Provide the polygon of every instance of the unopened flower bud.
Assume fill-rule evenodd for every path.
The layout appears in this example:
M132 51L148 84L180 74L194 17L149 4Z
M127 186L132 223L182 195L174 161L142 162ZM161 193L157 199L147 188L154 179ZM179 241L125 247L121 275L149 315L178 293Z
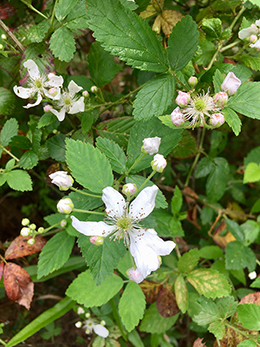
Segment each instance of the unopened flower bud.
M195 76L191 76L188 81L188 82L193 89L197 84L198 82L198 80Z
M214 126L221 126L225 121L224 115L221 113L215 113L217 114L212 114L210 117L210 123Z
M50 182L58 186L60 191L66 191L73 185L74 181L72 177L68 175L66 171L58 171L49 175L52 181Z
M0 50L4 49L3 48L3 45L1 43L0 45Z
M85 332L87 335L90 334L91 330L90 332L90 329L86 329Z
M136 193L137 189L136 184L130 183L128 183L124 185L122 191L126 196L131 196Z
M81 328L82 327L82 323L83 322L79 321L75 323L75 325L77 328Z
M251 271L248 275L248 277L252 280L256 278L257 276L257 274L254 270L252 273Z
M160 154L156 154L154 157L153 161L151 161L151 165L153 170L159 172L159 173L163 172L163 171L165 168L167 164L167 162L164 157L164 156Z
M43 227L39 227L38 229L38 233L43 233L45 229Z
M228 93L229 95L233 95L237 90L241 84L241 80L236 77L236 76L233 72L229 72L223 82L221 86L222 91L224 91Z
M143 275L141 273L138 269L137 267L136 269L133 267L127 270L127 274L130 280L135 281L133 282L139 283L143 281L144 279Z
M190 95L189 93L185 93L185 92L180 91L179 90L178 95L176 98L176 102L178 106L179 104L179 106L183 107L187 106L190 100Z
M98 246L99 246L103 245L104 241L104 237L100 236L94 236L90 237L90 242L95 245Z
M82 94L85 98L89 98L89 92L87 91L83 91Z
M79 314L84 314L85 312L85 311L82 307L78 307L77 312L77 314L81 315Z
M173 123L175 126L179 126L185 123L185 119L184 115L181 111L179 107L175 108L171 114L171 119Z
M104 326L106 325L106 321L104 320L103 320L99 323Z
M67 224L66 220L62 220L60 223L61 228L62 227L65 227Z
M223 107L227 104L228 100L228 96L226 92L219 92L214 96L214 100L216 104L217 105Z
M35 243L35 239L33 238L30 239L26 242L30 245L33 245Z
M23 218L21 224L24 226L26 226L30 224L30 220L27 218Z
M63 198L65 199L61 199L58 203L57 206L58 212L65 214L69 214L73 211L74 205L71 200L72 199L67 198Z
M98 87L96 86L92 86L91 88L91 92L95 94L98 92Z
M89 318L90 317L90 313L88 311L85 315L86 318Z
M141 152L150 154L151 155L152 155L158 152L161 141L161 138L159 137L154 137L152 138L145 138L143 141L143 145L141 149Z
M29 228L32 230L36 230L36 225L33 223L29 225Z
M250 38L250 43L254 44L255 43L257 42L258 38L256 35L251 35Z
M20 234L24 237L26 237L30 235L31 234L31 230L27 227L23 227L25 228L22 228Z
M2 34L1 37L4 41L5 40L7 39L7 36L4 34Z
M45 113L49 113L51 109L52 109L54 108L50 105L45 105L43 108L43 109Z
M54 97L55 96L56 96L58 92L56 88L52 88L49 90L49 94Z

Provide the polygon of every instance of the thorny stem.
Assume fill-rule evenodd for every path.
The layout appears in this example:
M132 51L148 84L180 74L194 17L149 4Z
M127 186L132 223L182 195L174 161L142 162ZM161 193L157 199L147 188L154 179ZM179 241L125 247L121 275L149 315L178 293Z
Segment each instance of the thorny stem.
M21 43L19 41L13 34L1 19L0 22L0 26L9 36L15 43L21 52L22 54L25 50L25 49Z
M70 187L70 189L74 191L83 195L89 196L97 198L102 198L102 196L100 195L96 195L85 192L84 192L73 187Z
M127 337L124 332L121 322L115 303L114 298L112 298L109 302L112 308L113 315L116 322L123 338L126 342L127 341Z
M73 212L76 212L87 213L91 214L104 215L104 213L103 212L91 211L86 211L88 210L75 209L74 207Z
M4 151L8 154L14 159L18 162L19 162L19 159L8 150L3 146L0 144L0 146L3 150Z

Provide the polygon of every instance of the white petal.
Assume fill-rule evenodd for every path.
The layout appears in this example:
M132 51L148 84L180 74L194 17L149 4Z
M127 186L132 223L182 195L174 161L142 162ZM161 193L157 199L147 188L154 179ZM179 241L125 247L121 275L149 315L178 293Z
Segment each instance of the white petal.
M155 251L157 255L161 255L161 256L170 254L171 252L175 247L175 243L172 241L165 241L163 240L159 237L154 229L147 229L142 239L147 245Z
M116 230L115 224L111 226L101 221L99 222L87 222L79 221L76 217L72 216L71 215L72 222L72 226L79 232L87 236L100 236L105 237L109 235L114 231Z
M256 41L254 44L250 44L250 47L253 48L258 48L256 49L260 48L260 40Z
M24 64L22 65L28 69L29 76L34 80L40 79L41 77L37 64L32 60L31 59L27 60L27 61L23 63Z
M31 95L33 95L35 91L34 90L33 88L26 88L19 86L14 86L13 89L14 93L19 97L24 99L28 99Z
M73 96L78 92L83 89L83 88L79 86L72 80L71 80L68 86L69 94L71 97L75 97Z
M127 274L130 280L131 280L137 283L141 283L144 279L143 275L141 273L137 267L136 269L133 267L127 270Z
M53 74L49 74L48 77L49 77L49 81L45 83L45 86L52 87L61 87L63 84L63 77L61 76L57 76Z
M106 211L107 215L113 218L117 218L123 216L124 212L126 209L126 204L125 200L121 194L113 188L111 187L107 187L103 189L102 194L102 199L106 206Z
M250 27L243 29L238 32L238 36L240 39L244 39L251 36L252 35L254 35L258 33L258 29L254 26L255 27Z
M57 117L59 121L63 121L64 120L66 111L65 108L62 108L59 113L58 111L54 109L50 109L50 113L51 112Z
M61 95L60 88L56 88L57 90L57 94L54 96L50 95L48 90L44 88L43 87L43 91L45 95L49 98L53 100L59 100Z
M148 187L142 190L131 204L129 210L129 215L132 220L134 220L138 221L143 219L147 217L153 210L155 206L155 199L158 191L158 187L155 185L151 186L153 187Z
M37 95L37 99L35 103L31 104L30 103L25 106L22 106L27 109L35 106L39 105L42 99L42 97L40 93L40 91Z
M74 103L73 104L68 113L70 114L74 114L79 112L83 112L84 110L85 105L84 102L84 97L82 97Z
M100 324L96 324L98 325L94 325L94 330L96 334L104 338L105 338L109 335L109 331L103 326Z
M260 25L260 20L256 20L255 23L255 25L259 27Z

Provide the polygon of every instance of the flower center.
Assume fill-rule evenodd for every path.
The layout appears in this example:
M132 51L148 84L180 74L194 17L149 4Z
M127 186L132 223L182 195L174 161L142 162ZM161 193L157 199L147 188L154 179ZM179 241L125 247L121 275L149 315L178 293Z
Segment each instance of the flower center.
M199 98L195 101L194 105L196 110L199 111L203 111L205 109L206 105L205 101L204 101L200 98Z
M42 81L40 80L35 80L35 82L34 82L37 89L43 88L42 87Z
M132 227L132 222L129 216L123 216L125 217L120 217L117 219L116 226L117 226L119 230L123 231L127 231L131 229Z
M68 97L67 96L64 100L64 104L66 105L70 105L71 103L71 99Z

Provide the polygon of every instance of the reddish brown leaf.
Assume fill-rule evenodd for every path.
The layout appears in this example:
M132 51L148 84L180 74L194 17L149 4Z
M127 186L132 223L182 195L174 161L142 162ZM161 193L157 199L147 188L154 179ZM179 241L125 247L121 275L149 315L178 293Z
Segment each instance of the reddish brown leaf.
M20 236L16 237L8 248L5 253L5 257L7 260L11 259L15 259L21 257L33 254L39 252L47 242L42 236L38 235L35 238L35 242L33 245L29 245L27 242L31 237L32 236L24 237L22 235L18 235Z
M32 301L34 285L30 278L30 277L26 270L25 270L18 265L13 263L7 263L4 268L4 273L3 277L6 293L9 299L20 304L24 306L29 310L31 301Z
M166 318L171 317L175 315L180 311L177 305L175 295L172 290L172 287L169 285L164 286L166 287L161 288L161 289L158 294L156 304L158 311L162 317Z
M198 338L194 341L193 346L194 347L206 347L206 344L201 341L203 341L203 337L202 339Z
M3 274L4 266L4 262L1 262L0 265L0 281L1 279Z
M240 302L238 303L240 304L251 303L249 304L253 303L252 304L260 305L260 292L254 292L256 293L251 293L242 298Z
M157 282L146 280L145 280L138 286L140 286L145 296L146 300L147 303L150 304L154 303L156 300L158 293L162 287L162 284Z
M6 19L12 16L16 13L17 9L17 7L16 9L13 5L6 3L0 5L0 19Z
M225 249L228 243L236 240L234 236L229 232L227 232L225 236L221 236L219 235L226 227L225 221L222 221L219 226L215 229L213 236L213 239L216 244L223 249Z

